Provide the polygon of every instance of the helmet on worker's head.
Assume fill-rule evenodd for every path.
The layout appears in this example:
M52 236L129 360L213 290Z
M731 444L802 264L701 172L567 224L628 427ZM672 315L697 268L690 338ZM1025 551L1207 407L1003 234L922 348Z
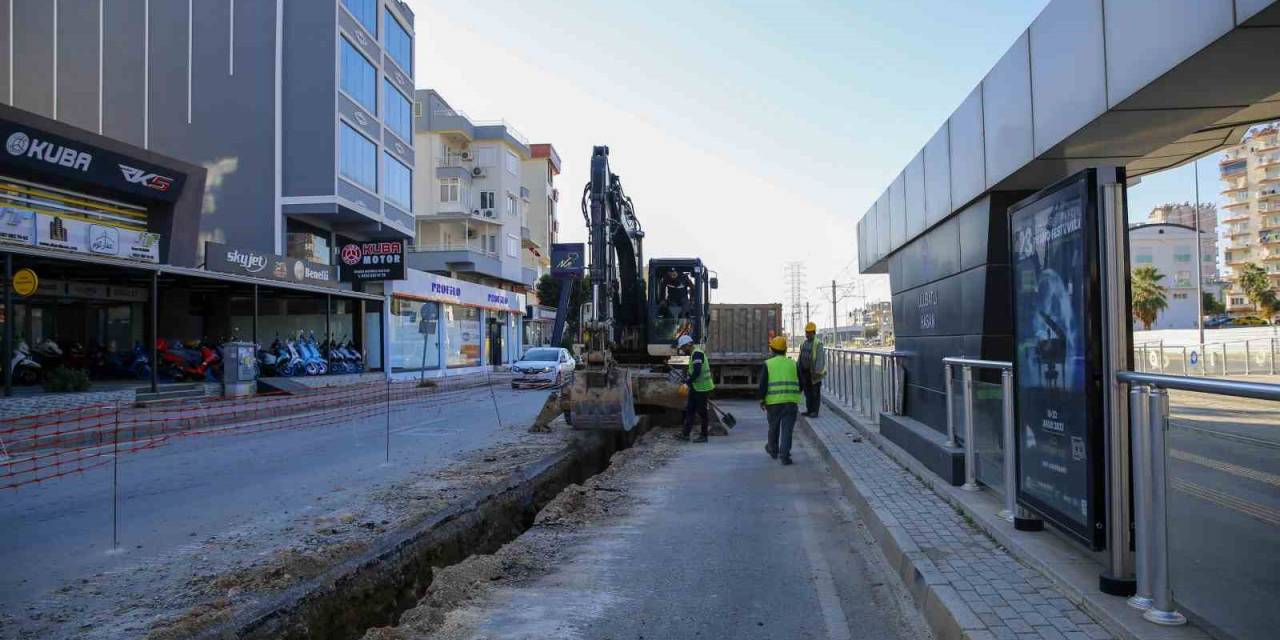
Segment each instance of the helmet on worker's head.
M686 384L681 384L678 388L677 392L680 398L687 398L689 394L689 386Z
M677 340L677 348L683 348L693 344L693 339L688 335L681 335Z
M773 351L779 353L785 353L787 349L787 342L784 336L779 335L773 338L769 342L769 348Z
M815 333L817 329L816 324L812 322L808 322L805 326L804 330L806 334Z

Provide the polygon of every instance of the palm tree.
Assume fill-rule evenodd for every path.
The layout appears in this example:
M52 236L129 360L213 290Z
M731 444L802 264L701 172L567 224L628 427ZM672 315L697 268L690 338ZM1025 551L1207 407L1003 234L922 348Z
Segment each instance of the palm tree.
M1142 266L1133 270L1131 279L1132 309L1133 317L1143 324L1144 329L1149 330L1161 311L1167 308L1166 287L1159 283L1166 277L1153 266Z
M1256 264L1250 263L1240 267L1237 280L1239 286L1265 319L1269 321L1280 311L1280 303L1272 286L1267 272Z

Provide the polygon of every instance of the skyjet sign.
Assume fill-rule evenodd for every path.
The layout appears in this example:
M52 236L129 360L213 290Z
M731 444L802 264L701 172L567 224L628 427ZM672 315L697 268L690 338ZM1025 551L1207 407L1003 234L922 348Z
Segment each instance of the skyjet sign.
M26 132L19 131L11 134L8 138L6 144L6 149L10 155L35 159L88 173L93 158L91 154L30 136Z

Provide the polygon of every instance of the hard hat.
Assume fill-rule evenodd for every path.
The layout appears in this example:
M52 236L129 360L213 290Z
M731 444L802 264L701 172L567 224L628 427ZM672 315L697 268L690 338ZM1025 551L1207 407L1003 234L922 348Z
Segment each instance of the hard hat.
M686 384L681 384L678 388L678 393L679 397L684 398L688 397L689 393L689 386Z
M678 338L677 343L677 347L682 347L693 344L693 339L687 335L683 335Z
M812 333L816 332L817 328L816 324L812 322L808 322L805 326L805 333Z
M787 342L784 336L779 335L773 338L769 342L769 346L772 351L785 352L787 348Z

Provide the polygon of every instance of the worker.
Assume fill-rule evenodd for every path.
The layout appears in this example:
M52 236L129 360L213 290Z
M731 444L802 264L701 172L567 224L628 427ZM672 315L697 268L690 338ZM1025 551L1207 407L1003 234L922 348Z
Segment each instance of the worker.
M678 438L689 441L695 412L700 420L701 426L700 434L692 441L699 443L707 441L709 423L708 402L710 392L714 389L714 383L711 376L710 363L702 346L695 346L692 338L688 335L681 335L677 342L678 351L682 354L690 357L686 373L689 392L684 415L683 430Z
M766 411L768 425L768 439L764 450L775 459L780 458L783 465L792 465L791 454L792 435L801 397L799 375L796 362L786 355L787 345L785 336L776 336L769 341L769 348L773 355L764 363L760 376L759 392L761 396L761 408Z
M804 396L806 410L802 415L809 417L818 417L821 400L821 385L826 369L825 349L821 341L816 338L816 323L808 322L805 327L805 340L800 349L798 364L801 390Z
M690 295L693 288L693 283L688 275L671 268L665 272L659 288L659 313L662 318L682 318L687 312Z

